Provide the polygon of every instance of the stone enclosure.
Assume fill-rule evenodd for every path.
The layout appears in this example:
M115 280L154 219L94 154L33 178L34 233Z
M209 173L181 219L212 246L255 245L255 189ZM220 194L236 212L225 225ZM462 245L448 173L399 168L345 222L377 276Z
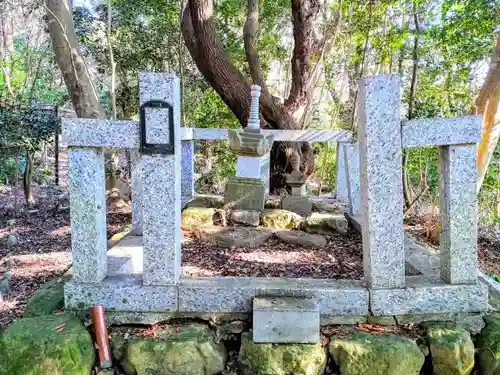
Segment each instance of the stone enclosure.
M284 131L262 130L264 136L273 135L273 140L296 140L314 142L338 142L336 199L348 201L350 222L362 230L364 280L342 280L230 277L210 278L181 276L181 208L194 198L194 140L227 140L227 129L181 128L179 80L173 74L143 73L140 77L141 122L86 119L63 119L63 136L69 147L69 178L73 264L73 279L65 285L66 308L84 310L98 303L119 313L123 322L132 321L139 315L149 314L161 318L162 314L183 315L254 312L254 329L262 323L264 331L259 333L263 341L279 342L283 337L271 333L286 329L276 325L281 318L299 322L306 319L318 328L315 333L285 339L294 342L313 342L319 338L319 325L342 317L481 312L487 310L488 288L478 278L476 247L477 239L476 216L476 143L480 140L481 118L474 116L457 118L401 121L400 77L391 75L363 78L359 84L357 119L357 141L347 131ZM441 228L439 268L436 273L405 277L405 238L403 224L402 154L404 148L439 146ZM135 166L132 177L134 231L141 235L139 244L130 247L130 255L107 253L103 148L128 148L136 151ZM247 163L258 163L259 177L265 181L269 168L261 165L270 161L265 156ZM245 165L245 159L239 157L238 163Z

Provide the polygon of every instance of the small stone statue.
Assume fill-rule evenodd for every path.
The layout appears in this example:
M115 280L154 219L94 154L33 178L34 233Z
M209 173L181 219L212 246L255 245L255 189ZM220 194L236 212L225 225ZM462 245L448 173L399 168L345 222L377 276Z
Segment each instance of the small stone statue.
M13 272L9 269L3 276L0 280L0 302L4 301L3 300L3 297L6 295L10 292L10 283L13 276Z
M290 159L291 164L292 168L292 172L285 175L287 184L292 187L292 193L294 196L294 188L301 188L306 183L307 177L305 174L300 171L300 165L301 159L299 153L295 150Z

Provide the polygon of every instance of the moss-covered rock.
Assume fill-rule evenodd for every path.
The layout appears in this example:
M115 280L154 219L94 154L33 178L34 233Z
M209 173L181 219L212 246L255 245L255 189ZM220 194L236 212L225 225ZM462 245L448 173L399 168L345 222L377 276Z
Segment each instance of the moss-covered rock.
M337 213L313 213L306 218L303 224L303 229L309 232L316 233L327 233L331 232L338 233L343 235L347 234L348 230L348 224L347 220L343 214Z
M30 299L25 309L24 317L32 317L51 314L64 307L64 284L67 278L60 278L58 279L52 280L42 285Z
M11 375L89 375L95 360L95 352L92 338L79 319L72 315L47 315L34 318L26 318L17 320L6 330L0 341L0 374Z
M482 331L476 343L478 365L480 370L480 375L500 375L500 315L496 316L489 316L485 318L486 326Z
M253 342L250 333L244 333L242 336L242 341L238 359L241 369L243 375L287 375L291 374L298 375L319 375L323 373L326 362L326 352L320 343L316 344L257 344Z
M425 358L418 346L413 340L392 334L387 334L377 335L361 332L357 332L352 334L345 338L340 339L332 338L329 346L329 350L335 361L339 365L341 375L418 375L424 363Z
M124 341L118 338L112 338L113 352L116 359L120 361L126 374L131 375L210 375L217 374L223 371L227 357L227 353L224 344L216 342L214 332L204 325L200 324L192 324L188 326L171 327L157 330L155 338L143 337L135 337Z
M469 332L465 329L461 327L454 327L450 325L441 325L436 325L428 326L427 330L428 342L433 365L434 375L470 375L474 366L474 346Z
M303 218L299 215L293 212L281 209L269 209L263 211L262 218L262 226L264 227L278 229L298 229L303 221Z
M191 231L200 226L205 225L213 225L214 217L216 213L216 208L198 207L189 207L182 211L182 217L181 226L183 230Z

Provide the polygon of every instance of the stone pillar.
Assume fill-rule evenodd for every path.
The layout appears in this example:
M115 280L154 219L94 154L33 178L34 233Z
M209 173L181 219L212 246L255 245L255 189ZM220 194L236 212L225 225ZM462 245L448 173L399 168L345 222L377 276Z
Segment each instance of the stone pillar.
M305 185L308 177L300 171L301 158L297 152L295 152L290 159L292 168L292 172L290 174L286 174L286 182L291 188L291 195L287 195L282 198L281 203L282 208L296 213L302 216L309 216L312 212L312 201L306 196Z
M442 280L451 284L465 284L477 282L477 204L476 181L476 145L451 145L440 148L440 218L440 271Z
M346 167L346 163L344 147L347 145L345 142L337 142L336 153L336 168L335 191L335 197L337 200L344 201L348 201L348 195Z
M141 104L153 99L165 101L173 106L174 154L143 154L141 164L142 189L143 193L143 229L144 263L143 281L145 285L163 285L177 283L181 269L181 231L180 227L181 213L181 183L180 174L181 160L180 121L180 81L175 75L159 73L140 73L140 100ZM146 112L146 140L149 144L169 144L169 125L168 109L156 108L148 108Z
M342 144L342 150L344 155L343 158L345 165L345 171L348 203L349 214L353 217L359 217L361 214L360 206L361 202L360 191L360 172L359 149L359 144Z
M195 157L194 146L194 140L182 140L181 143L181 189L182 201L183 205L187 203L193 199L195 194L194 186L195 184L195 174L194 161Z
M400 78L396 75L387 75L361 79L359 83L358 106L358 117L361 188L362 233L363 245L364 277L369 287L374 289L401 288L405 286L404 234L403 225L402 150L400 108Z
M107 274L107 242L106 219L105 178L105 169L103 153L101 149L93 148L78 148L70 147L68 152L69 168L68 184L71 206L70 212L73 265L73 280L82 283L97 283L103 280Z
M143 219L142 214L143 207L142 206L142 183L140 170L141 166L141 156L138 150L130 150L131 162L132 173L131 174L132 178L131 183L132 205L132 232L136 235L142 235L142 223Z

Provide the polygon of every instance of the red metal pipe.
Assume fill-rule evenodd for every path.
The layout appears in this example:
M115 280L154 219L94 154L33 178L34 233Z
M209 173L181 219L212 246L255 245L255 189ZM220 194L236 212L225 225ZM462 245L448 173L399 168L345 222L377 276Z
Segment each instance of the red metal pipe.
M96 338L97 343L100 362L100 367L104 369L112 366L112 361L109 341L109 337L107 329L105 315L105 311L104 306L100 305L96 305L91 308L91 316L94 329L94 333Z

